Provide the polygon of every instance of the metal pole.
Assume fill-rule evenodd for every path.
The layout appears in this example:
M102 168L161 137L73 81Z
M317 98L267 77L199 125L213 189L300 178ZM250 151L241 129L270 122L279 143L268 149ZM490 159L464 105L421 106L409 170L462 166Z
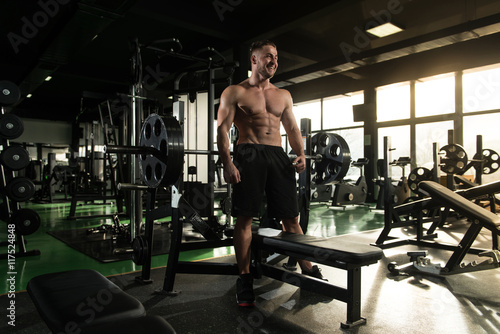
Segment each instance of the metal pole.
M208 140L209 150L213 150L214 138L214 131L215 109L214 102L215 86L213 81L215 77L215 71L213 68L209 68L209 72L208 99ZM213 159L213 155L209 155L209 162L208 179L209 193L214 194L216 168L215 165L215 160ZM210 210L209 213L209 217L214 217L214 196L210 196L209 200L210 202L209 206Z
M137 111L136 110L136 105L135 101L136 89L135 85L132 85L131 94L131 109L129 126L130 136L130 142L131 146L136 146L136 119L135 115ZM131 242L135 239L137 230L136 225L137 218L136 216L137 212L135 204L137 195L136 191L130 191L130 200L129 204L130 212L130 230ZM136 163L137 159L135 155L129 155L130 166L129 175L129 179L131 183L135 183L136 167Z

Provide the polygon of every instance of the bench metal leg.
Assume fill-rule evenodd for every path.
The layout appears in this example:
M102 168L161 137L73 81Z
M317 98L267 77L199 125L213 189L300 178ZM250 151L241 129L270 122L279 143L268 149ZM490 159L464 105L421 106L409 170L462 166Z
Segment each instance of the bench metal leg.
M345 329L350 328L354 326L361 325L366 323L366 319L361 317L361 268L355 268L351 269L348 269L347 286L347 323L341 323L341 328Z
M347 307L347 321L341 324L341 328L346 329L365 324L367 319L361 317L361 268L359 267L348 269L347 288L339 287L327 282L292 272L266 264L261 263L259 272L263 275L277 280L300 287L302 289L321 294L346 303Z

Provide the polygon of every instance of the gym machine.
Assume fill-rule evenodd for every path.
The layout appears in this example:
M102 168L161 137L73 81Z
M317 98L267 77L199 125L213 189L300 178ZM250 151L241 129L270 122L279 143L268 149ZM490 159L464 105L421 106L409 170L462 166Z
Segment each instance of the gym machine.
M335 184L335 188L332 199L332 206L337 206L344 207L344 209L346 205L366 205L366 200L368 193L368 188L364 174L363 169L369 162L369 158L360 158L351 164L352 166L359 168L360 172L360 176L354 184L347 182L343 180Z
M463 190L453 191L439 184L438 167L451 174L465 167L466 156L459 146L449 145L438 150L438 143L433 143L433 150L434 170L418 168L411 172L409 178L409 185L412 191L420 193L421 198L396 206L386 206L385 211L385 221L384 228L374 245L384 249L408 244L417 246L449 250L454 253L444 268L439 265L433 264L427 256L427 250L421 250L407 253L412 263L402 266L392 263L388 265L389 271L394 274L413 272L420 272L438 275L442 275L488 269L498 267L500 253L498 253L498 223L495 219L496 215L489 212L485 213L481 207L473 203L472 200L488 196L492 196L500 191L500 182L496 182ZM472 223L458 246L437 242L432 239L437 239L436 229L444 224L452 212L474 220L478 224ZM491 230L493 239L492 250L479 249L470 247L483 226ZM416 237L400 240L393 240L389 235L392 228L400 228L403 227L416 227ZM490 257L479 266L477 262L462 265L462 260L466 254L472 254ZM424 235L424 223L432 223Z
M476 136L476 152L470 161L466 152L461 145L453 143L453 130L448 130L448 144L440 148L438 152L439 159L434 158L433 170L430 170L424 167L417 167L410 173L408 182L412 191L417 192L419 182L431 180L437 182L441 181L434 175L434 171L440 170L446 174L446 186L451 190L455 190L460 187L465 188L481 185L483 175L487 175L495 173L500 167L500 155L495 151L491 149L483 149L483 142L481 134ZM463 176L473 167L475 171L473 182Z
M39 250L33 250L27 251L24 236L29 235L37 231L40 225L40 218L37 212L28 208L21 208L20 202L28 201L35 193L35 186L32 180L26 177L16 176L16 173L25 168L29 165L30 161L29 153L23 147L15 145L11 145L10 141L21 136L24 131L24 126L21 118L13 114L5 113L4 107L12 105L18 102L20 98L20 90L15 84L9 81L0 81L0 142L2 150L0 154L0 189L3 202L0 207L1 213L1 219L5 221L8 225L8 241L2 242L2 246L8 246L8 252L0 255L2 259L15 257L31 256L40 254Z
M364 166L369 163L367 158L360 158L354 162L351 161L351 156L348 144L341 136L333 133L319 132L311 137L312 155L318 155L328 157L325 162L314 160L311 163L311 180L310 184L311 190L310 202L331 202L332 207L345 207L349 205L365 205L367 194L367 185L363 170ZM351 165L360 169L360 176L355 183L350 182L344 179Z
M106 147L106 153L121 153L128 154L137 158L139 163L139 170L142 176L142 185L135 182L128 184L119 184L122 190L147 191L145 233L140 236L140 230L136 228L137 233L133 236L132 245L132 257L135 263L143 266L141 281L148 284L153 241L153 230L154 220L171 216L173 221L185 217L187 222L191 223L195 231L199 232L207 241L208 245L200 246L200 242L193 247L206 248L217 247L218 243L223 242L220 246L229 245L222 234L226 226L219 224L217 218L214 214L214 201L215 163L212 157L219 153L209 150L184 150L183 131L179 123L184 123L184 116L183 103L175 98L173 104L173 114L179 121L170 116L166 117L155 114L148 115L140 132L139 145L121 146L110 145ZM214 61L210 56L206 58L181 54L182 46L177 39L159 40L145 45L140 45L136 42L137 48L142 47L152 50L160 57L169 56L205 64L204 71L208 73L209 80L208 89L208 143L214 143L213 133L214 105L214 88L216 71L222 70L227 75L233 72L227 70L236 64L223 64ZM198 203L186 200L186 194L183 184L183 180L179 178L183 170L184 154L205 154L210 157L208 178L209 182L206 189L200 193L194 190L195 196L202 196L203 207ZM170 188L170 204L155 207L156 188ZM172 238L171 243L181 242L183 224L173 224ZM179 94L180 80L186 73L182 73L176 78L174 91ZM171 249L169 259L174 257L176 250ZM207 52L218 54L214 49L208 47ZM161 43L171 47L164 49L158 47ZM202 215L209 217L206 221ZM140 52L136 52L139 60Z
M410 196L410 189L408 185L408 180L405 175L405 169L407 165L411 163L411 159L408 157L401 157L393 161L391 157L393 149L391 137L384 137L384 158L377 161L377 168L380 179L375 181L379 186L379 193L378 195L376 209L385 210L387 206L391 207L396 205L403 204ZM402 175L400 180L395 184L393 183L391 166L402 167Z

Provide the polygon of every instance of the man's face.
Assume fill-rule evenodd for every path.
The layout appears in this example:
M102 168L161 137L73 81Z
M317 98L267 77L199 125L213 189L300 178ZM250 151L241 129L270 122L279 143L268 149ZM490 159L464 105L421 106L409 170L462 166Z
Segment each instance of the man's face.
M257 50L254 52L255 62L257 72L265 78L269 79L273 77L278 67L278 56L277 51L274 47L269 45L265 45L262 49Z

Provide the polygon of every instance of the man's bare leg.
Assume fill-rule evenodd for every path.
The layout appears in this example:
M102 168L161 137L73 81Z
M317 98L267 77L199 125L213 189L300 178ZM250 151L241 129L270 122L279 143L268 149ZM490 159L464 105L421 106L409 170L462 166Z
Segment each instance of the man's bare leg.
M300 225L299 222L298 215L297 217L291 218L286 218L282 220L283 225L285 230L286 231L291 233L304 234ZM312 269L312 265L310 261L304 260L297 260L298 263L302 270L306 270L310 271Z
M250 272L251 243L252 237L251 224L254 217L239 216L237 218L233 236L234 247L239 273L239 277L236 284L237 296L237 302L239 306L247 307L255 305L255 299L253 291L253 278Z
M252 236L251 225L253 217L238 216L237 218L233 236L234 246L236 256L236 260L238 265L239 274L246 274L250 273L250 267L251 245Z

